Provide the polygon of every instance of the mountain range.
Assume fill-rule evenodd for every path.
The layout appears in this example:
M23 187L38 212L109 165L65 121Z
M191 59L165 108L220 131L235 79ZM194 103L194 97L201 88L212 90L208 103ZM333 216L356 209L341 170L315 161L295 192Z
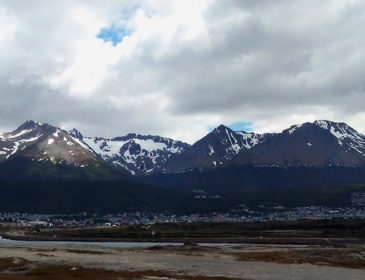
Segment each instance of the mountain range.
M354 167L363 166L365 162L365 136L344 123L321 120L311 123L307 122L299 125L294 125L280 133L257 134L252 132L234 131L222 124L192 145L164 137L130 133L130 134L109 139L101 137L86 137L76 129L66 131L54 126L34 121L26 121L14 131L0 134L0 164L5 165L16 160L24 159L35 164L45 163L49 166L66 166L79 170L91 170L96 174L117 174L148 175L158 172L169 173L179 173L194 170L206 171L233 165L246 165L258 167L273 167L304 166L317 167L335 166Z
M164 137L132 133L114 138L92 137L83 136L76 128L68 131L51 125L34 121L27 121L13 131L0 134L0 211L67 213L83 211L101 212L140 211L168 211L183 213L194 213L202 211L227 211L243 203L256 206L260 203L278 204L290 206L307 205L351 205L352 192L365 191L365 140L365 136L343 123L324 121L294 125L280 133L257 134L252 132L234 131L222 124L192 145ZM205 199L200 199L198 193L204 193Z

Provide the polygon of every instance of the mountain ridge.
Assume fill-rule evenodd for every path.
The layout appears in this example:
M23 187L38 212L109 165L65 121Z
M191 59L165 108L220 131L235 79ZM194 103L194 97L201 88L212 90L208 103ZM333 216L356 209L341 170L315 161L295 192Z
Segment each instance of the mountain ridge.
M134 175L147 174L156 169L159 169L168 159L171 155L176 153L179 154L190 145L183 142L164 137L149 135L144 135L132 133L126 134L128 135L115 137L110 139L101 137L83 137L81 141L95 154L105 161L110 163L117 167L127 170Z
M24 157L36 161L43 161L55 164L64 164L82 168L89 166L95 167L108 165L133 175L148 175L156 172L177 173L196 169L202 171L228 166L234 164L260 166L310 166L319 167L336 165L345 166L365 166L365 136L355 130L345 123L320 120L291 126L279 133L271 133L257 134L253 132L235 131L224 125L220 125L192 145L176 140L155 135L144 135L133 133L112 138L94 137L87 137L76 129L67 131L51 125L29 120L13 131L0 134L0 162L5 162L11 158L18 157Z
M105 179L110 176L119 176L114 172L113 167L108 165L83 146L83 143L69 135L68 132L52 125L28 120L13 131L1 134L0 139L0 161L2 170L6 173L2 173L2 177L8 178L9 168L14 170L12 177L17 180L27 178L71 178L75 176L78 178L90 178L97 179L98 175L101 179Z

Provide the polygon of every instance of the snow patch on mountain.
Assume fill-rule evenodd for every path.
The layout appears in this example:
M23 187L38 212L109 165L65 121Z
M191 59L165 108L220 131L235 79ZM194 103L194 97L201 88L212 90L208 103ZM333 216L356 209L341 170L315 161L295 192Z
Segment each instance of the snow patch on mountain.
M146 150L148 152L152 152L157 150L161 150L168 149L167 145L164 143L160 142L156 142L151 139L135 139L134 141L138 144L139 144L142 150ZM174 153L176 151L173 151L169 150Z
M94 138L88 137L83 137L82 141L88 149L103 159L117 167L122 168L128 171L132 174L145 174L156 170L170 158L174 154L179 154L189 145L179 141L175 141L171 139L157 136L151 136L137 135L132 133L125 136L109 139L98 137Z
M18 133L13 135L11 134L7 137L9 138L16 138L28 133L32 131L33 131L33 129L29 129L27 130L23 130Z
M10 154L8 154L6 158L8 159L10 156L16 153L19 147L19 143L17 142L15 142L13 148L13 149Z
M263 141L265 137L265 135L260 134L256 134L252 132L239 131L241 132L236 132L234 133L240 136L241 136L242 142L241 140L242 146L246 149L250 149L252 148Z
M114 141L109 139L99 138L95 138L83 137L83 142L87 144L95 153L99 155L104 159L110 158L116 155L119 155L121 147L127 142L125 141Z
M330 122L323 120L318 120L314 122L314 124L326 130L328 129L328 123Z
M214 154L214 149L210 144L209 147L209 156L213 156L211 155Z
M53 135L55 138L59 138L58 137L60 130L58 129L57 128L56 132L53 133Z
M20 143L31 142L33 142L37 140L42 136L44 135L42 134L38 134L34 137L32 137L28 139L23 139L19 140Z
M288 130L285 131L288 131L289 134L293 134L298 128L302 127L302 124L298 124L300 125L295 125L291 126Z
M314 124L330 132L333 136L337 138L339 145L348 147L348 148L357 152L365 156L365 136L361 134L346 124L344 123L338 123L324 120L314 121Z

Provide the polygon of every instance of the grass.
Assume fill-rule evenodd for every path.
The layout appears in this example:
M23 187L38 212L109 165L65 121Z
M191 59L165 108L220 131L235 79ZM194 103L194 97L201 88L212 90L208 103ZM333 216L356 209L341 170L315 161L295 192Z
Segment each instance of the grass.
M244 252L234 253L234 256L241 261L251 261L274 262L289 264L297 263L301 264L305 263L317 265L322 265L348 268L361 269L365 269L365 249L359 248L326 248L324 249L311 249L297 250L293 249L287 250L264 252Z
M30 269L24 273L5 272L0 274L0 279L3 280L57 280L71 279L84 280L97 280L104 279L102 280L142 279L165 280L169 279L184 280L237 280L233 278L204 276L199 275L195 276L189 275L180 275L163 271L155 271L151 270L147 271L115 271L102 269L66 266L41 266L37 268ZM7 265L12 266L13 262L12 260L4 259L0 259L0 263L6 266Z

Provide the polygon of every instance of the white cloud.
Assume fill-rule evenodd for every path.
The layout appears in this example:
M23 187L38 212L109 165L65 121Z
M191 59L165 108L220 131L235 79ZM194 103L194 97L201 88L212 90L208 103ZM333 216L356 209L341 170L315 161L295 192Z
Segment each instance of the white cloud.
M192 142L207 133L210 127L223 123L227 124L239 121L252 121L256 131L279 131L294 123L324 119L348 122L360 131L365 132L363 105L365 101L364 87L365 39L361 28L365 23L365 4L361 1L258 1L147 1L110 1L106 4L98 1L35 1L4 1L0 3L0 113L0 119L4 127L14 126L26 119L34 119L68 127L75 126L88 135L115 136L130 132L158 134ZM113 26L130 30L118 45L96 38L101 29Z
M17 23L15 19L7 13L6 9L0 9L0 42L4 44L7 40L8 41L12 40L17 27Z

